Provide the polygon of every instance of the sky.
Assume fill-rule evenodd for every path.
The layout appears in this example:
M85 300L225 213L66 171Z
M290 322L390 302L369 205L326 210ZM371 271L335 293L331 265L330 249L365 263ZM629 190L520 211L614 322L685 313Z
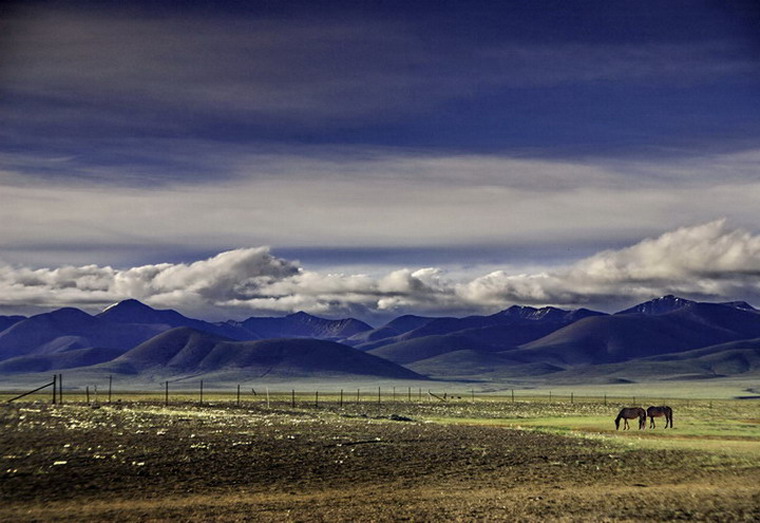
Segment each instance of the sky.
M613 311L668 293L710 301L744 300L760 304L760 5L741 0L461 2L331 1L28 1L2 3L0 20L0 314L29 313L68 305L94 311L127 297L209 319L285 314L301 310L327 317L355 316L376 324L399 314L456 315L492 313L514 304Z

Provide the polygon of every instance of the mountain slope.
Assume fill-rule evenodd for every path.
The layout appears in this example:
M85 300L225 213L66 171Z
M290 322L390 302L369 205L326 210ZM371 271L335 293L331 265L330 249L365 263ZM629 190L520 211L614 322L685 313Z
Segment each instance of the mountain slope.
M0 361L19 356L46 354L62 352L72 350L97 347L101 348L127 350L152 337L165 328L153 325L140 325L116 323L92 316L78 309L64 308L52 312L33 316L18 322L0 333Z
M15 316L0 316L0 333L15 324L27 318L23 316L13 315Z
M90 366L110 361L122 354L124 350L111 348L85 348L70 350L65 352L20 356L0 361L0 373L21 373L44 372Z
M254 341L232 341L183 327L179 327L163 333L143 343L114 360L98 367L116 372L135 374L148 371L169 374L210 373L231 370L244 370L256 376L318 377L328 375L356 375L403 379L424 379L424 377L388 361L367 354L347 346L325 340L303 339L274 339Z
M405 315L399 317L376 329L367 330L354 335L344 341L351 346L365 345L372 342L380 342L389 338L396 337L425 325L436 318L409 315Z
M524 361L543 361L563 365L593 364L608 363L688 350L748 338L760 336L760 315L755 312L720 304L690 302L682 303L668 312L636 312L588 318L579 321L556 331L538 340L522 345L521 350L511 353L511 357Z
M134 299L128 299L108 307L95 317L112 322L127 324L149 324L159 326L163 326L162 330L178 327L187 327L217 335L239 340L257 339L256 335L247 330L230 323L223 323L217 324L187 317L171 309L161 310L154 309Z
M396 336L384 337L355 345L358 349L370 351L381 347L428 336L465 335L473 339L478 339L484 344L482 348L499 347L503 350L515 345L533 340L580 319L605 314L587 309L565 310L552 307L537 308L524 306L514 306L489 316L470 316L462 318L445 317L432 319L415 328Z
M365 331L373 330L371 326L358 320L351 318L332 320L321 318L302 312L298 312L284 317L252 317L240 322L226 322L226 324L241 327L254 334L260 339L277 338L290 338L303 337L332 340L344 340Z

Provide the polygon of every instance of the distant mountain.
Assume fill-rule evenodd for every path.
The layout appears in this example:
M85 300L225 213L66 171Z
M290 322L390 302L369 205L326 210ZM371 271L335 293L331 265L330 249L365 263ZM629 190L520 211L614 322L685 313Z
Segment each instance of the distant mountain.
M100 365L102 369L125 374L136 374L148 371L168 375L201 374L237 370L243 370L255 376L308 377L357 375L401 379L426 379L417 374L393 363L367 354L347 346L325 340L305 339L274 339L244 342L228 340L184 327L180 327L163 333L141 344L110 362Z
M729 306L731 307L745 310L758 312L758 310L754 307L748 303L744 301L733 301L729 302L724 302L719 304Z
M358 348L400 363L405 363L419 360L421 355L469 348L489 351L508 350L530 341L538 339L567 325L584 318L601 316L605 314L586 309L564 310L552 307L540 308L514 306L490 316L471 316L463 318L437 318L401 335L358 345ZM457 340L456 343L441 343L444 336L450 336ZM426 345L430 345L430 349L422 349Z
M301 312L281 317L251 318L237 322L212 323L186 317L174 310L157 310L135 300L122 301L93 316L78 309L66 308L30 317L0 317L0 358L0 374L34 373L66 369L154 376L188 377L202 375L231 378L258 376L313 378L336 376L370 376L401 379L421 379L423 374L439 379L511 380L542 376L553 381L570 380L635 381L646 375L668 378L760 374L758 364L760 345L760 312L745 302L707 303L667 295L610 315L585 309L570 310L513 306L490 316L446 317L433 318L409 315L398 317L377 329L353 318L329 320Z
M635 382L640 380L663 379L667 380L706 379L725 377L745 377L760 378L760 339L735 341L734 342L677 353L672 353L627 361L623 363L604 364L569 368L553 374L552 379L559 383L602 383Z
M396 337L413 330L421 327L437 318L416 316L412 315L405 315L399 317L376 329L366 330L352 336L344 341L351 346L367 345L374 342L378 342L389 338Z
M84 348L61 352L14 357L0 362L0 373L21 373L44 372L90 366L112 360L125 352L121 349L107 348Z
M414 371L432 378L469 380L474 379L486 379L490 381L501 379L509 379L551 375L564 369L561 367L542 362L534 363L516 363L509 358L508 353L499 353L476 350L466 349L447 352L426 359L422 359L409 364L408 368Z
M23 316L13 315L15 316L0 316L0 332L1 332L15 324L27 318Z
M104 311L97 315L97 317L108 321L127 324L147 324L159 326L163 326L162 330L178 327L190 327L204 332L239 340L245 340L258 339L256 335L247 330L229 323L211 323L201 320L189 318L173 310L158 310L133 299L128 299L107 307Z
M94 348L117 349L125 351L150 338L165 329L154 325L122 324L95 317L75 308L65 308L34 316L19 321L0 333L0 361L20 356L37 355L66 352L77 349Z
M726 305L694 302L666 297L662 307L650 307L651 301L636 308L638 312L629 312L607 316L586 318L522 346L520 351L513 352L510 356L525 361L543 361L568 365L608 363L688 350L748 338L760 337L760 314Z
M468 349L480 350L481 344L466 337L454 335L432 335L403 341L368 351L368 353L402 365L429 358L449 352Z
M589 317L604 315L604 313L583 308L568 310L561 309L554 307L533 308L535 307L514 305L502 311L490 316L490 318L499 318L503 320L509 320L511 324L520 323L524 321L535 322L569 324L584 318Z
M372 329L370 325L352 318L333 320L321 318L303 312L299 312L282 317L252 317L240 322L225 321L225 325L243 328L260 339L281 338L293 338L300 337L330 340L343 340Z
M760 338L743 340L702 348L680 353L661 355L641 360L656 363L674 362L685 363L696 366L703 371L715 376L726 375L734 375L752 372L760 373Z
M634 314L657 315L666 314L680 309L687 306L696 303L692 301L671 295L667 295L662 297L647 301L625 310L621 311L615 314Z

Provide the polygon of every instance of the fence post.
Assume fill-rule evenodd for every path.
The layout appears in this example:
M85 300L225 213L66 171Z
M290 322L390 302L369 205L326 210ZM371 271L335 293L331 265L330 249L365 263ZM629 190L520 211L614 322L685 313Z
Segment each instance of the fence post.
M412 400L411 397L411 387L408 387L408 402L412 403L411 402Z
M294 408L295 408L295 393L294 389L292 389L291 394L291 407Z
M239 383L237 386L237 406L240 407L241 397L241 387Z
M339 405L342 409L343 405L343 389L341 389L340 392L340 401Z
M86 387L86 404L89 405L90 403L89 386L88 384Z
M382 388L378 387L378 405L381 405L381 389Z
M318 407L319 405L319 393L317 390L315 393L315 407Z
M574 395L571 391L570 399L570 403L573 404L574 402Z
M514 393L514 389L511 389L511 400L513 404L515 401Z
M549 391L549 403L551 403L552 399L552 393L553 392Z
M112 375L109 375L109 381L108 398L108 402L110 405L112 398Z
M604 397L604 404L606 407L607 403L607 396L605 392Z
M360 390L361 389L357 388L357 392L356 401L358 404L360 401Z
M62 373L59 373L58 383L59 385L59 404L63 406L64 401L63 400Z
M169 383L168 379L165 383L165 406L168 406L169 402Z
M57 375L54 374L53 379L53 389L52 404L56 405L57 385Z

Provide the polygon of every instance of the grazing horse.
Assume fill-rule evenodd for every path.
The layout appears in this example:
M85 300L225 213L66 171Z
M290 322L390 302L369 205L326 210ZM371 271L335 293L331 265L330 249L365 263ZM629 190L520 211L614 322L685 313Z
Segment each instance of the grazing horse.
M630 429L628 420L638 418L639 420L639 430L644 429L646 424L646 419L647 413L642 407L632 407L630 408L622 408L615 420L616 430L619 430L620 424L620 420L624 419L624 430Z
M667 427L673 428L673 414L672 409L668 406L650 406L647 410L647 415L650 419L650 428L653 429L655 428L655 424L654 417L665 417L666 423L665 428L669 428Z

